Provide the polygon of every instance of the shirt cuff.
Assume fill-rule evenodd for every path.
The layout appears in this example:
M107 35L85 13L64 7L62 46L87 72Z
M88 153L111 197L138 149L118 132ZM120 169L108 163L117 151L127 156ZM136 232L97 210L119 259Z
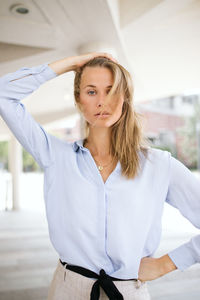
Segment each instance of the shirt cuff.
M184 244L169 252L168 255L179 270L183 271L192 265L198 262L195 258L195 256L193 253L193 249L191 246L191 242L189 242Z
M56 74L49 66L48 63L45 63L36 67L31 68L32 74L34 74L35 79L41 84L42 84L47 81L56 77L57 76L57 72Z

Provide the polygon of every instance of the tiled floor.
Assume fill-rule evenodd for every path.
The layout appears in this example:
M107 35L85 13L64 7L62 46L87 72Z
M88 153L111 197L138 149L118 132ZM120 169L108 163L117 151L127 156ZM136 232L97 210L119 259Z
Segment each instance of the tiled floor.
M58 257L50 242L47 229L47 225L45 215L37 212L33 213L22 211L20 212L1 212L0 215L0 300L45 300L47 297L47 291L57 263ZM183 272L177 270L153 281L148 282L150 293L153 300L200 300L200 264L196 264ZM163 241L163 245L168 244L167 241ZM174 241L171 240L170 248Z

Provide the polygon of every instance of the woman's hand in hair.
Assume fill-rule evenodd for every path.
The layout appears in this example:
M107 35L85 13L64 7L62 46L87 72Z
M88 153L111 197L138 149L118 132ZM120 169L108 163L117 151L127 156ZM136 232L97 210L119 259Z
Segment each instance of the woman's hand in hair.
M58 75L60 75L66 72L72 71L76 71L86 63L96 57L104 57L109 59L115 62L117 62L117 60L113 58L113 57L111 54L102 52L93 52L82 55L67 57L63 59L55 61L47 65Z
M73 62L76 67L77 68L81 67L90 60L91 60L96 57L101 57L99 56L107 58L115 62L117 62L113 57L111 54L102 52L92 52L90 53L78 56L75 56L71 57L71 58Z

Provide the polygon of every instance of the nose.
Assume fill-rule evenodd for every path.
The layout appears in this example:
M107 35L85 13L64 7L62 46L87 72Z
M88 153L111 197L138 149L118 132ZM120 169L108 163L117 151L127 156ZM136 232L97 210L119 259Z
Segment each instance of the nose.
M98 95L97 101L97 105L98 107L104 105L105 101L105 98L107 96L102 93Z

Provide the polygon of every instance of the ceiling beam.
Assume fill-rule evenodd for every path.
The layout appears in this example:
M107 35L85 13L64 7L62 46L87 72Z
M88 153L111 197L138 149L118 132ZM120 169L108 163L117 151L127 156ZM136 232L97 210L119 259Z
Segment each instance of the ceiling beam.
M47 48L51 48L53 49L57 47L58 41L56 31L51 25L43 23L37 23L32 21L13 19L15 18L0 17L0 42L7 43L34 47Z
M164 0L139 0L141 1L135 0L119 0L120 14L120 23L121 27L124 27L130 23L134 22L135 20L149 12L152 9L156 6L160 4Z

